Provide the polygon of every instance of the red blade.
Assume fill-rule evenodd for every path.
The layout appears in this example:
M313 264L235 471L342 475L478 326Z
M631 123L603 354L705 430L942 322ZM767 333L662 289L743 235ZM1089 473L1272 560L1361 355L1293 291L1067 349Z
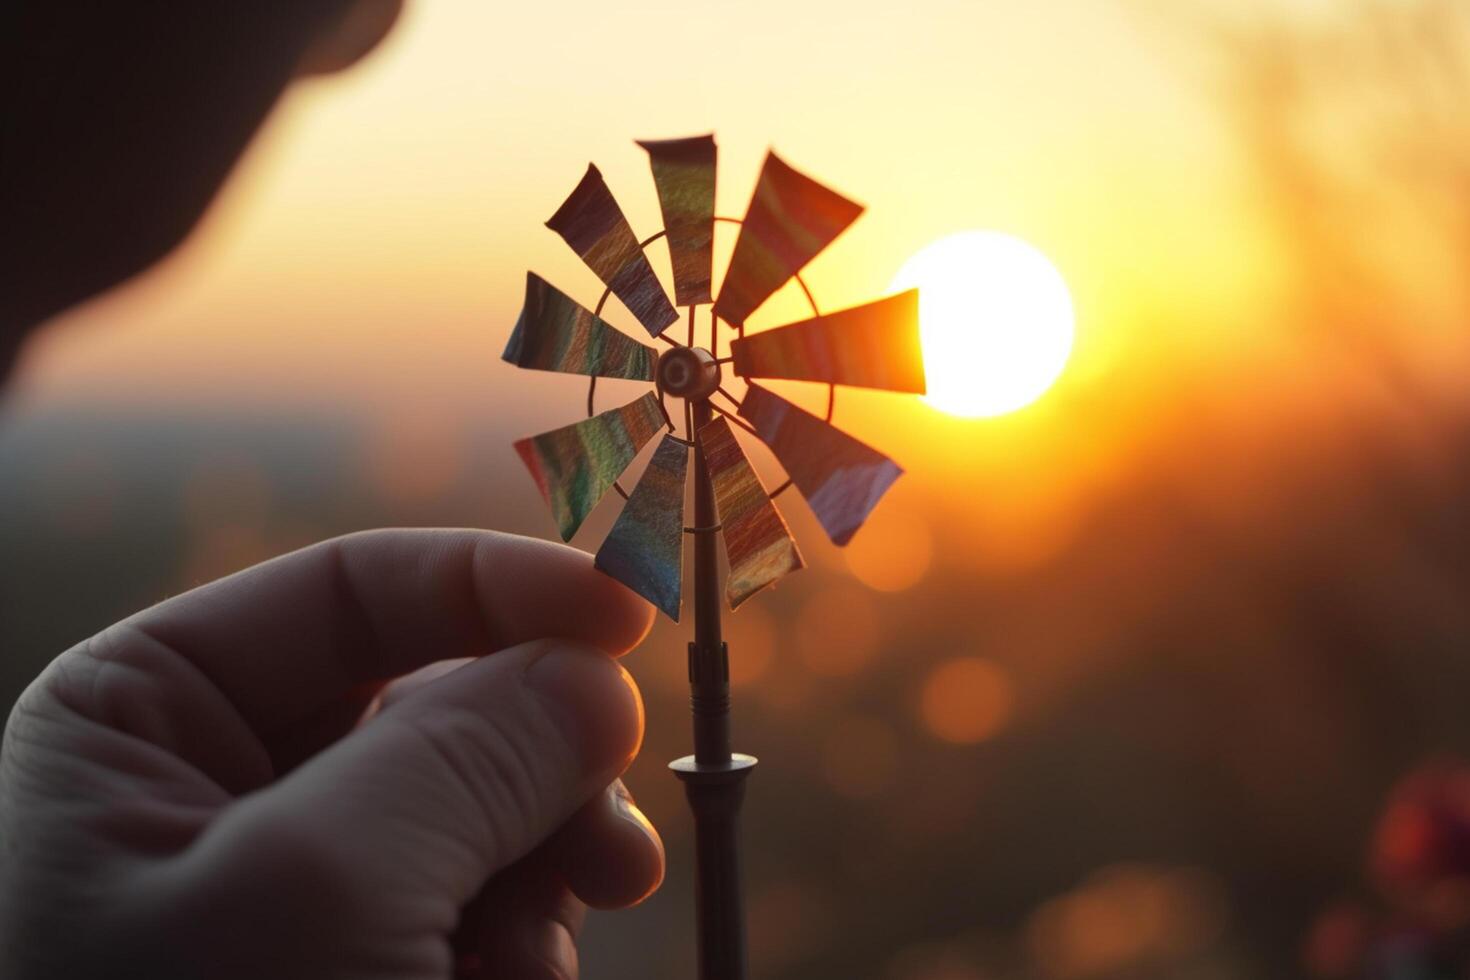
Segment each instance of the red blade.
M570 540L583 521L644 445L664 426L664 416L656 396L650 393L634 402L559 429L517 441L514 445L550 506L563 539Z
M876 302L762 332L731 342L734 373L743 377L816 381L923 394L926 389L919 335L918 290L911 290Z

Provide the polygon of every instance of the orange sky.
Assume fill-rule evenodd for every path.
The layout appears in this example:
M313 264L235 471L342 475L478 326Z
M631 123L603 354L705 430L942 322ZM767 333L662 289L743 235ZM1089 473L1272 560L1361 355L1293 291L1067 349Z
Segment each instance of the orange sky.
M1077 295L1081 333L1074 373L1084 378L1114 355L1108 332L1123 306L1172 289L1168 268L1208 267L1218 289L1251 272L1227 257L1237 227L1194 233L1190 214L1227 194L1228 154L1200 89L1167 53L1162 26L1115 3L984 4L957 1L868 6L829 2L689 3L513 5L417 2L386 47L346 77L302 85L282 107L213 214L182 255L135 286L67 318L30 352L24 396L45 400L83 389L116 398L190 402L201 397L257 408L423 401L520 384L494 360L514 319L527 264L590 301L596 284L542 222L595 159L640 232L659 227L645 156L631 140L716 131L721 147L720 211L741 214L766 147L869 206L869 214L812 267L811 279L826 306L859 301L880 293L904 259L928 240L968 227L999 228L1031 240L1055 259Z
M12 418L83 400L102 412L132 409L293 417L326 412L360 421L385 483L421 498L469 458L518 469L510 441L581 417L585 380L511 369L500 361L530 267L589 305L601 287L544 222L594 160L642 234L657 229L660 215L645 153L632 141L715 131L721 148L720 213L742 214L767 147L869 209L808 271L807 278L825 309L875 299L919 247L958 230L989 227L1025 238L1050 256L1071 286L1079 331L1072 359L1056 387L1030 408L996 419L956 420L909 396L842 389L835 421L909 470L847 552L815 546L807 554L880 590L960 549L981 570L1027 568L1064 548L1090 510L1159 460L1159 447L1183 458L1211 450L1223 429L1281 432L1293 401L1335 413L1343 404L1326 387L1334 367L1295 350L1280 249L1257 175L1247 167L1200 39L1174 19L1185 0L1037 0L1026 5L920 0L882 10L835 2L523 6L515 9L418 0L387 45L352 73L299 86L282 106L199 233L162 269L53 325L31 348L5 408ZM1414 322L1415 343L1459 392L1465 360ZM756 327L805 314L790 289L757 314ZM1232 395L1225 411L1200 395L1206 371ZM716 274L734 241L729 225L718 228ZM1382 231L1350 200L1355 232ZM613 300L608 317L638 337L641 332ZM601 406L634 389L602 385ZM767 450L749 446L759 468L774 472ZM1463 349L1458 321L1440 331ZM654 267L667 273L666 252L653 248ZM796 400L819 393L776 385Z
M9 408L22 412L83 397L109 404L264 414L337 411L373 420L406 418L420 432L493 417L517 435L544 430L579 417L584 382L512 369L498 361L531 267L589 305L601 288L544 222L594 160L643 235L660 226L646 155L632 140L716 132L720 147L719 212L741 215L767 147L870 209L809 271L808 280L826 309L880 296L903 261L927 242L967 227L1004 230L1034 243L1055 261L1073 291L1079 333L1071 363L1055 389L1032 408L995 420L953 420L909 397L844 390L838 422L939 486L986 480L983 520L1040 549L1078 499L1111 480L1127 460L1115 452L1135 418L1158 416L1149 373L1167 374L1183 350L1198 358L1266 341L1240 326L1271 281L1230 138L1186 32L1139 1L1061 0L1012 5L940 0L878 5L757 0L739 5L667 2L632 5L415 3L386 46L348 75L298 86L280 109L205 224L180 254L144 279L57 322L31 349ZM781 294L751 323L766 326L803 309ZM1105 434L1093 408L1108 405L1114 433ZM726 226L716 244L726 255L734 239ZM1185 319L1167 315L1184 304L1199 312ZM630 326L615 300L609 317Z

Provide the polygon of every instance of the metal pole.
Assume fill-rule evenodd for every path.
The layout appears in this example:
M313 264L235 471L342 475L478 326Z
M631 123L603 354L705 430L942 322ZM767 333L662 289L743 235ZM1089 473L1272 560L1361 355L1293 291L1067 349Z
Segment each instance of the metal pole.
M714 417L706 399L691 403L695 443L694 516L695 640L688 647L695 754L675 761L670 767L683 780L694 818L697 866L696 895L700 980L745 980L747 974L743 902L739 855L738 816L744 793L744 780L756 763L754 757L731 753L728 651L721 634L718 550L714 530L717 518L713 489L696 433Z
M690 647L690 676L696 762L708 765L726 764L731 758L730 708L727 649L722 640L717 535L709 529L694 534L694 605L695 609L694 640ZM692 403L692 417L695 431L694 526L701 529L713 528L718 522L712 485L697 434L714 416L707 399Z

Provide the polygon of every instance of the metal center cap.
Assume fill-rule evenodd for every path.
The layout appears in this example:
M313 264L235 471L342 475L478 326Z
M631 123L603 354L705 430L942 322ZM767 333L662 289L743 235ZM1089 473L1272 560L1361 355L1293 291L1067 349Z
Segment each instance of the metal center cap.
M668 350L661 354L658 364L658 384L668 394L692 400L706 399L716 391L721 381L720 365L709 351L702 348L679 347Z

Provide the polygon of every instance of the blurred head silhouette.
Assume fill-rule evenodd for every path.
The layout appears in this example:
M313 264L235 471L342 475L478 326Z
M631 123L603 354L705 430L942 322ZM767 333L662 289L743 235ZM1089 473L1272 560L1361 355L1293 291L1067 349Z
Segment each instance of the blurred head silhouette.
M271 108L294 78L345 69L375 47L396 22L404 0L8 0L0 6L0 381L5 377L27 333L47 319L139 273L173 250L196 225Z

